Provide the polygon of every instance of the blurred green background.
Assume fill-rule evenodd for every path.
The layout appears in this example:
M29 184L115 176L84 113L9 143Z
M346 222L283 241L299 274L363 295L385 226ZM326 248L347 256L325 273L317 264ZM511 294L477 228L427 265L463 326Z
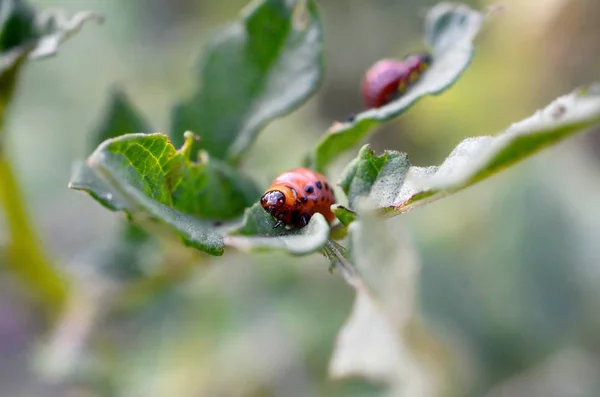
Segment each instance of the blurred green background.
M248 255L228 251L223 258L207 258L182 247L153 244L125 247L117 244L124 216L107 211L87 196L67 189L72 161L89 155L89 141L114 86L121 86L158 131L167 131L171 104L190 92L198 56L210 35L236 17L245 0L35 0L35 6L98 11L107 17L103 26L88 26L52 59L27 65L7 123L8 146L41 240L56 263L75 278L78 297L57 326L44 321L27 288L3 272L0 278L0 396L380 396L378 387L359 381L332 381L327 379L327 366L336 335L350 311L354 293L337 274L329 275L325 258L318 255L301 258L271 253ZM464 396L599 396L600 388L600 131L574 138L468 190L390 221L408 225L422 259L420 305L425 322L452 355L455 388ZM600 79L600 3L596 0L504 0L504 12L488 24L478 39L474 62L454 88L439 97L426 98L400 118L380 129L372 141L374 148L406 151L415 165L439 164L464 137L496 133L577 86ZM331 123L362 109L359 89L363 71L378 59L422 49L422 16L433 1L401 0L320 0L326 40L326 75L319 93L293 114L271 124L260 136L244 165L264 188L277 173L297 165ZM330 179L335 180L352 153L331 169ZM123 285L141 280L140 287L122 295ZM485 1L468 1L479 9L492 4ZM7 238L0 213L0 242Z

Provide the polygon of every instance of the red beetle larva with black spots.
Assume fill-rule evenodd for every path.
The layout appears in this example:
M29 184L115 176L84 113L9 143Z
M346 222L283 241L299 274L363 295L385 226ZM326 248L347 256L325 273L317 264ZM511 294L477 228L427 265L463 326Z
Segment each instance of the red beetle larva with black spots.
M321 213L330 223L335 220L335 216L329 207L336 202L334 191L323 175L307 168L297 168L281 174L275 178L272 184L263 195L261 199L261 206L278 221L274 227L282 225L297 228L301 228L307 225L312 216L316 213Z

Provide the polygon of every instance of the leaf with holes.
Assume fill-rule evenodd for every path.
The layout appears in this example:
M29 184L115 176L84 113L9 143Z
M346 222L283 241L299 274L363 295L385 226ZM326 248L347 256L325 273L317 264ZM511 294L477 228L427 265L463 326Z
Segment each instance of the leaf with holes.
M392 151L377 156L368 146L363 147L357 158L349 164L343 174L340 184L347 195L352 207L359 198L368 197L377 204L378 208L391 216L400 214L468 187L528 157L573 135L587 130L592 126L600 124L600 85L593 85L588 88L579 90L559 98L532 116L511 126L505 131L495 136L482 136L464 139L441 165L436 167L412 167L405 154Z
M235 162L243 155L261 129L270 121L287 113L297 107L315 91L321 81L323 48L322 43L322 29L314 0L263 0L251 3L238 20L213 39L203 54L202 66L199 72L198 87L192 97L176 106L173 112L171 134L176 144L185 130L192 130L201 137L201 146L214 158Z
M470 63L474 53L473 41L483 24L484 15L471 9L465 5L450 3L441 3L432 8L428 13L425 20L425 36L427 44L431 47L433 59L431 66L420 79L406 94L382 107L365 111L359 114L351 121L342 123L336 122L318 144L314 151L309 157L308 162L313 168L322 171L339 155L359 144L361 140L374 131L375 127L400 115L409 108L421 98L430 95L437 95L450 88L464 72Z

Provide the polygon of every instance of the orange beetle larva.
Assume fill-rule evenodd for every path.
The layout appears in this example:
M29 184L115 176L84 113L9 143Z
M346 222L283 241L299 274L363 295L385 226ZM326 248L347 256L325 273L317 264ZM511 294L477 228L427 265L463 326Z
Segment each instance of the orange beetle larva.
M307 168L297 168L284 173L276 177L272 184L263 195L261 199L261 206L277 220L276 226L284 225L301 228L307 225L313 214L320 213L331 223L336 218L329 207L337 201L334 192L324 176Z

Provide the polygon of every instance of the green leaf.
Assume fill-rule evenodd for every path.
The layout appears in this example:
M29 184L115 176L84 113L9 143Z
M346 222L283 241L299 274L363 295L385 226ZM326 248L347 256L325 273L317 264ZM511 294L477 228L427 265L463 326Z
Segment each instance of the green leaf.
M23 50L15 50L0 54L0 155L2 155L3 147L2 136L6 109L9 105L12 99L20 73L23 64L26 59L29 49L25 49Z
M587 130L600 122L600 83L561 97L529 118L514 124L496 136L483 136L468 138L461 142L439 167L411 167L404 153L387 152L378 157L368 146L363 147L356 159L351 162L343 174L341 185L353 205L360 197L368 197L377 204L378 208L391 216L400 214L468 187L528 157L573 135Z
M4 0L0 6L0 52L6 52L27 43L38 36L38 33L35 21L35 10L27 3L17 0Z
M5 0L0 3L0 89L2 93L0 97L0 130L4 120L4 113L12 97L21 68L26 59L35 59L55 54L60 44L79 30L86 20L102 18L98 15L90 12L77 13L72 19L67 18L63 12L59 11L37 13L27 2L20 0ZM0 135L0 154L2 151L2 140Z
M324 217L318 213L312 216L307 226L300 229L288 230L284 227L274 228L275 222L274 218L265 211L260 204L256 204L247 210L242 224L228 233L225 239L225 244L244 251L258 251L270 249L280 249L295 255L303 255L312 253L322 248L328 240L330 228L328 223Z
M252 181L231 167L217 160L204 156L200 162L193 162L189 160L191 146L194 139L192 134L188 134L185 146L178 152L165 134L154 134L130 134L106 141L90 156L88 163L111 179L116 178L136 188L158 202L173 207L178 210L201 218L217 220L232 219L242 214L244 210L259 198L260 193Z
M109 209L125 211L134 218L150 217L161 221L179 234L187 244L214 255L222 254L224 246L220 229L211 221L231 219L241 215L245 208L256 202L260 194L253 182L226 164L202 155L202 162L191 162L189 158L194 134L186 134L186 143L178 152L163 133L148 134L130 134L107 140L96 149L86 162L75 167L70 184L71 188L85 191Z
M37 35L35 28L35 15L34 11L28 4L15 0L5 0L0 5L0 109L0 130L3 129L4 118L6 109L12 98L21 68L24 62L34 48L35 44L33 40ZM0 156L2 151L2 141L0 138Z
M69 188L76 190L84 191L91 195L95 200L108 209L114 211L127 211L130 207L126 197L114 189L111 185L99 172L84 161L78 161L73 164L71 178L69 184Z
M125 92L117 88L112 91L110 95L109 103L101 120L100 124L90 140L93 149L109 138L113 138L121 135L133 133L147 133L153 130L145 119L130 101Z
M117 88L112 91L109 99L109 103L99 125L91 136L90 142L92 150L108 139L131 133L139 133L152 131L147 122L130 101L125 92ZM114 211L122 211L128 209L128 203L122 195L112 189L109 183L93 168L83 161L76 161L73 166L70 187L74 189L86 191L100 203L107 208Z
M361 150L358 157L349 164L341 177L340 185L348 197L350 207L354 208L357 198L368 196L380 207L389 200L390 191L389 186L390 180L394 180L394 184L402 184L404 176L409 169L410 164L407 158L406 154L393 151L386 151L382 156L376 156L371 148L366 144Z
M356 220L356 213L353 211L343 206L335 204L331 207L333 212L337 218L345 226L347 226Z
M368 110L359 114L351 121L342 123L336 122L318 144L308 160L309 165L317 170L322 171L338 156L357 145L380 124L399 116L424 96L439 94L448 89L454 84L466 69L470 63L474 53L473 41L483 24L484 15L471 9L465 5L450 3L441 3L432 8L427 14L425 22L425 30L426 42L432 48L433 63L416 84L403 96L380 108Z
M75 173L69 186L73 189L86 191L103 205L109 208L113 203L114 194L117 193L125 205L123 209L131 218L142 221L147 218L158 220L177 233L186 245L191 246L212 255L222 255L224 248L221 232L213 223L198 218L192 215L184 213L148 197L146 193L118 178L114 179L109 170L99 170L94 174L102 179L102 183L95 181L91 184L88 180L87 186L110 186L110 191L87 191L85 185L76 179L79 174Z
M25 1L21 0L4 0L0 5L0 52L4 53L13 50L29 48L29 57L33 59L47 57L55 54L62 43L79 31L84 24L91 19L101 23L103 19L99 14L89 11L79 12L70 17L62 10L51 10L38 12Z
M213 39L204 53L197 89L191 98L177 105L173 111L171 134L176 144L184 130L192 130L201 137L200 144L212 157L234 162L243 155L261 129L274 119L284 115L297 107L316 90L321 80L323 66L322 29L314 0L262 0L251 3L238 20Z

